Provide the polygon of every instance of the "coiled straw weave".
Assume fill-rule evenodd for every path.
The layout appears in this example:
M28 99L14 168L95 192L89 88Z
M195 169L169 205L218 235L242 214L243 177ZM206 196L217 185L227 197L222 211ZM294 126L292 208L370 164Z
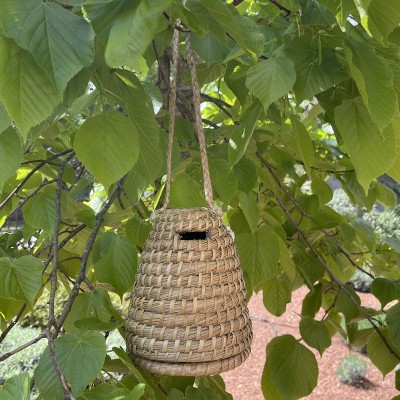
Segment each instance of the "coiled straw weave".
M213 210L202 208L192 209L164 209L155 212L153 228L145 245L139 265L126 327L126 337L128 353L139 367L156 374L187 375L202 375L217 374L240 365L249 356L252 337L251 323L245 299L245 287L239 260L233 241L218 215ZM184 232L205 232L206 239L186 240L181 237Z
M174 78L171 92L170 107L169 148L167 158L167 180L164 207L153 214L153 226L143 250L137 272L126 327L127 352L137 366L154 374L189 376L213 375L235 368L244 362L249 355L252 339L252 327L246 301L246 291L238 255L232 239L222 222L213 200L203 129L201 124L200 97L193 52L190 45L189 34L186 38L189 64L191 69L196 121L196 130L199 141L203 172L205 197L210 208L169 209L169 197L171 181L171 161L176 95L176 70L179 40L179 31L175 29L173 42Z

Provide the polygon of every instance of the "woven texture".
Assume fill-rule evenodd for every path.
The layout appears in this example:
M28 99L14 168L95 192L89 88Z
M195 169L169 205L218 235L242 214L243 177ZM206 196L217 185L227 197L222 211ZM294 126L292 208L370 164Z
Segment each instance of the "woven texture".
M139 367L155 374L198 376L218 374L236 367L243 363L249 355L252 338L252 329L245 297L245 287L239 260L233 241L223 224L219 215L212 210L203 208L191 209L164 209L156 211L153 216L153 228L145 245L138 268L126 326L127 353Z

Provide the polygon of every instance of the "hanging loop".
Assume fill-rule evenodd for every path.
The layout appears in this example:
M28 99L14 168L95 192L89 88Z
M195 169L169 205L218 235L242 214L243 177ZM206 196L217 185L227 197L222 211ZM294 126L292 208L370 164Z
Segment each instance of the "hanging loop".
M195 128L199 144L201 162L203 174L204 194L209 207L219 213L219 209L214 202L213 197L212 185L209 170L205 138L202 122L200 90L197 78L196 63L195 54L191 46L190 39L190 32L186 32L186 45L188 56L188 62L191 74L193 99L195 119ZM179 19L175 25L172 44L173 75L172 79L169 104L170 117L169 128L169 136L167 158L167 173L165 195L164 208L169 208L172 171L172 152L176 111L177 84L177 80L179 65L179 35L181 28L181 23Z

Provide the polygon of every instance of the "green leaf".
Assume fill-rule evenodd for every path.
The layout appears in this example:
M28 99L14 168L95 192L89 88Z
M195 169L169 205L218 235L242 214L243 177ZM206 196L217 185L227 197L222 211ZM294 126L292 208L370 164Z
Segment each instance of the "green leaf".
M240 206L245 216L247 221L250 228L253 233L257 229L259 218L259 208L255 196L253 192L247 194L243 192L238 191L237 195L240 203Z
M256 100L250 107L245 110L241 119L239 126L234 126L232 129L233 133L229 139L229 144L228 157L231 167L235 165L240 161L244 154L255 129L258 117L260 113L260 103Z
M190 175L186 173L181 173L173 179L171 187L170 200L171 206L178 208L208 206L202 194L202 188L199 182Z
M25 140L29 130L47 118L52 113L54 108L61 100L61 98L45 71L38 65L31 54L27 51L19 47L15 42L0 35L0 97L8 113L14 121L17 127Z
M12 176L17 170L21 162L23 157L23 153L22 144L18 133L11 127L0 133L0 161L1 159L0 168L0 194L6 180Z
M11 120L4 107L4 105L0 100L0 133L1 133L10 126L11 122Z
M359 313L358 307L354 303L361 305L361 299L357 294L352 287L347 284L345 286L348 293L352 296L353 300L351 300L347 293L342 290L338 292L336 299L335 306L340 312L342 312L348 321L356 317Z
M254 187L257 183L257 172L254 163L245 156L240 159L240 161L236 164L235 164L233 169L236 177L238 181L238 189L248 194Z
M313 179L311 183L311 188L313 193L317 195L319 200L320 204L325 204L332 200L333 194L331 187L324 181L319 179Z
M129 71L123 70L116 70L111 74L107 71L108 80L103 81L107 88L111 97L121 105L131 118L137 130L139 137L139 157L137 162L134 167L135 171L149 183L158 176L163 160L163 156L159 148L160 131L156 122L154 114L149 105L149 100L143 88L135 74Z
M306 0L302 1L303 5L302 18L302 23L305 25L322 25L331 26L336 22L332 14L322 5L318 2L314 2L313 0Z
M400 349L400 303L398 303L392 307L387 311L386 320L388 331L391 341L396 347L399 351Z
M40 288L43 269L43 264L41 260L31 256L23 256L12 261L7 258L0 258L0 297L12 299L21 300L27 303L32 308L34 299Z
M390 351L377 332L373 332L370 336L368 342L367 349L368 355L373 364L381 371L384 377L395 368L399 361ZM390 345L390 341L388 341L388 333L386 329L380 328L382 334Z
M229 162L223 159L215 159L209 158L210 175L214 191L225 204L229 204L230 201L237 191L238 181L235 175L231 169Z
M235 8L222 2L211 0L202 0L202 3L206 8L210 16L214 21L210 22L210 26L212 24L217 27L219 26L229 33L234 40L245 50L259 55L263 49L264 38L256 23L246 16L239 16Z
M142 56L156 34L163 28L162 24L163 20L162 14L164 10L168 8L170 0L160 0L155 3L148 0L142 0L137 6L128 9L116 18L111 29L109 38L106 49L105 56L107 63L113 67L127 66L133 69L140 70Z
M30 378L28 372L21 373L23 374L16 375L11 378L7 379L0 393L0 400L30 400Z
M23 2L18 2L11 0L3 0L0 5L0 18L5 36L16 40L19 46L29 51L57 88L58 94L62 94L69 80L77 74L82 68L91 64L94 58L94 35L89 23L83 18L52 2L45 2L38 0L27 0Z
M318 284L313 286L309 293L304 297L302 305L301 315L306 316L315 317L321 306L322 302L322 284Z
M372 294L380 301L382 309L389 303L394 300L400 300L400 280L394 280L383 278L377 278L372 281L371 290Z
M168 394L168 400L185 400L185 395L179 390L175 388L172 388L170 392Z
M126 236L120 236L114 233L107 232L97 240L93 248L92 260L94 265L95 276L98 281L104 283L108 283L114 288L115 292L121 296L133 285L137 264L137 253L135 248L131 241Z
M264 367L261 382L262 391L265 399L278 400L287 400L287 399L281 396L274 384L271 377L270 368L265 363Z
M285 279L279 276L272 277L274 278L269 279L262 285L263 295L263 302L266 309L272 314L276 316L281 316L286 310L286 306L291 300L291 292Z
M262 103L266 113L272 103L285 95L291 90L296 79L296 73L293 62L289 57L273 57L271 58L260 62L255 66L249 69L247 73L246 85L250 90Z
M392 164L395 157L395 134L390 125L382 135L379 129L370 116L360 97L353 100L347 100L341 105L335 108L335 121L350 157L354 165L358 179L363 188L367 192L370 182L378 176L384 173Z
M307 130L303 124L296 118L293 115L291 118L292 125L296 140L297 147L300 154L304 163L304 165L308 175L311 176L311 168L314 162L314 150L313 143Z
M400 25L400 4L395 0L388 0L384 2L377 0L369 0L367 10L363 9L361 5L358 6L361 18L362 25L370 35L374 36L378 40L386 39L391 32Z
M380 130L384 129L394 117L398 109L398 102L396 93L393 84L393 77L392 72L388 63L383 57L376 55L373 47L367 44L357 41L351 41L348 47L344 47L345 56L350 68L351 73L356 83L364 103L368 110L374 123L378 126Z
M86 0L83 5L83 7L90 22L98 38L106 45L113 24L117 16L123 13L123 11L130 7L135 6L131 0Z
M310 346L318 350L321 356L326 348L330 347L332 343L330 333L326 325L323 321L314 320L311 316L303 316L300 322L300 333L305 342Z
M226 390L226 386L223 378L219 375L213 375L215 376L211 376L207 377L207 383L216 390L221 397L221 400L233 400L233 396L229 393Z
M290 335L283 335L272 339L267 346L267 359L263 375L264 380L264 374L269 374L271 382L275 389L283 399L288 400L297 399L309 395L317 384L318 374L318 366L314 354Z
M217 62L221 62L225 59L229 52L229 48L216 37L210 33L209 33L204 36L199 36L195 34L191 34L191 43L193 48L200 57L208 64L212 64Z
M82 394L87 385L93 381L100 372L104 362L106 354L106 348L104 336L98 332L88 331L79 336L67 334L55 340L55 355L60 368L64 375L72 390L72 394L75 398ZM54 400L63 399L61 388L50 355L49 350L47 347L39 361L34 373L35 382L44 400Z
M395 139L396 144L395 148L396 156L393 163L389 169L388 168L387 174L394 179L398 181L400 180L400 140L396 134L396 141ZM400 118L398 117L391 122L392 130L394 130L394 132L399 132L400 128Z
M320 50L318 46L314 47L312 44L315 39L311 33L306 34L291 41L289 50L291 58L294 63L297 77L293 89L296 95L296 99L299 101L309 98L326 90L347 78L346 75L337 59L334 51L330 49L324 49ZM318 35L316 40L321 40Z
M90 317L81 319L75 321L74 325L80 330L84 331L89 330L110 331L116 329L120 327L125 323L121 322L106 322L102 321L95 317Z
M238 234L235 239L238 250L242 266L247 273L254 288L258 288L267 280L275 276L278 270L279 250L279 243L276 237L276 234L271 227L267 225L263 225L255 230L253 233Z
M47 185L24 204L22 208L25 220L29 226L38 229L42 229L48 233L53 232L55 224L56 207L55 204L55 185ZM61 216L63 216L67 206L64 194L61 199Z
M141 383L139 383L125 396L125 400L138 400L141 398L145 391L145 384Z
M87 108L96 103L99 99L100 95L98 90L92 90L92 91L84 93L84 94L74 100L71 105L69 114L70 118L74 118L76 117L81 113L87 110Z
M113 347L113 349L112 349L122 362L129 370L139 383L144 383L146 386L146 391L149 395L145 398L151 399L155 398L154 395L155 397L154 389L150 386L141 373L138 368L134 365L132 361L128 356L125 351L124 351L120 348Z
M135 245L141 248L143 248L151 229L151 223L135 217L127 221L125 228L126 235L130 238Z
M75 321L87 318L95 318L103 322L109 322L112 316L113 318L120 319L112 304L109 294L104 288L96 288L94 291L79 293L72 306L71 310L66 319L63 328L69 333L79 334L82 332L75 325Z
M125 399L129 389L122 388L118 388L112 385L103 383L94 387L93 389L89 389L85 390L83 394L77 400L120 400Z
M221 399L218 393L211 388L205 388L187 387L186 391L185 392L185 396L186 400L221 400Z
M112 111L99 115L90 118L84 122L76 134L74 146L78 157L89 171L107 188L113 183L124 176L135 164L139 155L139 144L138 133L136 128L129 118L120 113Z

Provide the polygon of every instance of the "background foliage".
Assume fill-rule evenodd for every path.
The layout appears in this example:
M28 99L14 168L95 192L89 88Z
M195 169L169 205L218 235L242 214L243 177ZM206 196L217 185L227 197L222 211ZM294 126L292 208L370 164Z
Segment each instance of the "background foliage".
M305 284L310 291L303 301L300 339L286 334L270 341L261 385L266 399L295 399L308 395L317 384L318 368L312 347L322 354L337 331L359 349L367 344L368 357L386 376L400 361L400 302L399 237L396 229L379 220L397 218L397 214L383 216L370 214L370 222L355 209L343 214L335 211L327 178L334 178L359 210L371 210L376 202L391 208L396 204L396 194L376 178L382 175L400 180L400 122L399 117L400 65L400 3L396 0L235 0L229 4L218 0L115 0L23 1L3 0L0 5L0 314L1 340L5 345L15 327L45 293L49 307L42 326L34 337L1 353L0 362L39 342L47 343L32 378L27 372L9 378L0 392L0 399L28 399L33 388L38 389L40 399L192 399L230 399L220 376L197 379L152 376L137 369L120 348L107 349L106 340L111 330L123 334L123 307L118 303L133 285L136 263L150 228L149 215L163 203L167 136L172 26L178 17L192 33L192 43L198 55L198 76L202 89L203 113L215 198L224 213L223 218L233 231L247 281L248 297L262 289L265 307L271 314L282 315L293 291ZM200 159L193 127L193 104L183 42L178 94L178 116L174 146L171 203L175 207L202 206ZM347 282L357 271L372 278L371 292L382 304L378 311L363 307L357 294ZM61 288L66 294L63 302L55 301ZM370 223L383 227L377 235Z

